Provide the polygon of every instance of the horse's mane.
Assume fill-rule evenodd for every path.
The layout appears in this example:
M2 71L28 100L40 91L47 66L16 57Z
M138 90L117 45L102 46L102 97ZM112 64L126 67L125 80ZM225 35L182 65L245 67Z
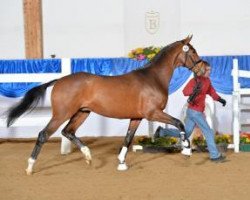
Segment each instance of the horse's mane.
M143 68L148 67L153 64L155 64L160 61L164 56L165 58L165 56L169 50L173 48L177 43L178 41L175 42L170 44L162 48L149 62L143 66Z

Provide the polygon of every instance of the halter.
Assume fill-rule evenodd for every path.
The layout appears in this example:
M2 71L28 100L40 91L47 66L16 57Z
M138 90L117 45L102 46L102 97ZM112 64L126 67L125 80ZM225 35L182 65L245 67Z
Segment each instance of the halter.
M182 49L185 53L185 59L184 66L188 67L186 65L186 62L189 57L190 58L193 64L190 68L189 66L188 69L191 70L199 63L203 61L200 59L198 61L194 61L190 55L189 54L189 50L190 50L188 46L189 45L187 45L182 42L184 45Z
M191 56L189 56L187 52L186 55L186 59L184 65L185 65L187 58L188 55L189 57L191 60L193 64L190 68L187 69L191 70L199 63L203 61L200 59L198 61L194 61Z

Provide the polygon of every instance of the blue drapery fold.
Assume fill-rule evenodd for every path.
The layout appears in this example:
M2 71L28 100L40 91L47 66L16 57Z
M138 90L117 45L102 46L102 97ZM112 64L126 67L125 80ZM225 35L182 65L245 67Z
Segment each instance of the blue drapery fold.
M54 73L61 72L61 60L59 59L39 59L35 60L0 60L0 73L9 73L7 74L16 73ZM27 91L36 86L40 84L36 82L30 83L1 83L1 79L0 81L0 95L8 97L19 97L24 95Z
M205 57L205 56L201 58L205 60L210 64L211 68L211 72L210 76L211 82L213 86L216 90L218 92L226 94L231 94L232 92L232 79L231 72L233 63L232 56L219 56Z
M218 93L219 92L225 94L232 94L233 88L233 78L231 74L233 67L233 59L236 58L238 59L238 63L240 71L241 70L245 70L250 71L250 56L246 55L248 56L205 56L201 58L209 62L211 66L211 72L210 77L212 84ZM250 79L248 78L239 78L239 82L240 82L242 88L250 88Z
M86 58L82 59L71 59L71 69L73 74L82 71L99 75L114 76L124 74L142 67L148 62L147 60L139 61L127 58ZM233 58L237 58L239 63L239 68L243 70L250 70L250 56L205 56L201 58L211 63L211 73L210 77L214 87L218 92L231 95L233 86L231 72L233 65ZM0 60L0 73L55 73L61 71L61 59L40 59L38 60ZM0 83L0 95L11 97L18 97L22 96L30 89L40 84L35 82L33 83ZM191 71L184 67L180 67L175 70L170 83L169 92L170 94L176 91L184 84L191 74ZM240 82L242 87L250 88L250 80L248 79L240 78Z
M72 59L71 62L71 67L72 73L82 72L81 71L90 73L98 75L115 76L125 74L129 72L137 69L141 67L147 63L148 62L147 60L141 61L137 61L132 59L126 58L97 58L93 59L87 58L85 59Z

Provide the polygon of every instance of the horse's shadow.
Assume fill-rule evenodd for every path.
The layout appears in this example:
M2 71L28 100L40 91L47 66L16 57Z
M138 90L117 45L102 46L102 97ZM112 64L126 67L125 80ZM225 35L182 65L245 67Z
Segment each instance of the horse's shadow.
M110 142L108 142L94 143L98 140L96 139L90 139L92 140L88 140L88 145L90 148L91 149L97 149L102 152L100 153L95 153L95 151L94 150L92 155L93 157L93 161L90 167L92 166L93 169L99 169L103 167L108 163L108 159L110 156L111 155L117 155L119 151L118 150L118 149L112 146L110 146ZM40 164L41 166L45 166L37 169L34 173L39 173L43 171L46 171L50 169L68 164L73 164L71 163L85 161L85 159L83 155L81 155L77 158L73 158L69 160L65 161L60 161L64 159L62 159L57 156L45 161ZM77 153L79 153L81 154L80 150L76 147L73 147L72 152L69 154L61 156L63 157L67 156L71 156ZM55 160L55 159L59 161L59 163L48 165L50 162ZM107 149L107 146L109 146L111 147ZM108 156L108 157L105 156L109 155ZM100 164L95 164L98 163Z
M156 157L156 154L153 154L155 155L149 158L146 158L132 163L131 165L130 163L130 167L137 168L135 167L140 168L144 168L140 165L143 163L149 162L155 160L159 159L160 158L166 156L162 153L158 154ZM143 156L144 153L140 154L136 154L140 157Z
M84 159L82 158L84 157L78 157L80 158L76 158L69 160L63 162L50 165L45 166L47 165L44 163L40 165L42 165L45 167L42 167L34 171L36 172L33 173L39 173L43 171L44 171L60 166L68 164L75 162L79 162ZM51 161L47 161L46 163L49 162Z

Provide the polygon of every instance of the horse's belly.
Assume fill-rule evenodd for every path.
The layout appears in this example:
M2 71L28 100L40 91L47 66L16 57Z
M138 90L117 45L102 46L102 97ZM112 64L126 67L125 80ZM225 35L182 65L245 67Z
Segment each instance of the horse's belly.
M114 103L112 104L104 106L106 107L98 106L92 107L91 110L92 111L96 113L106 117L123 119L138 118L143 118L138 108L134 106L133 107L125 105L120 104L116 104Z

